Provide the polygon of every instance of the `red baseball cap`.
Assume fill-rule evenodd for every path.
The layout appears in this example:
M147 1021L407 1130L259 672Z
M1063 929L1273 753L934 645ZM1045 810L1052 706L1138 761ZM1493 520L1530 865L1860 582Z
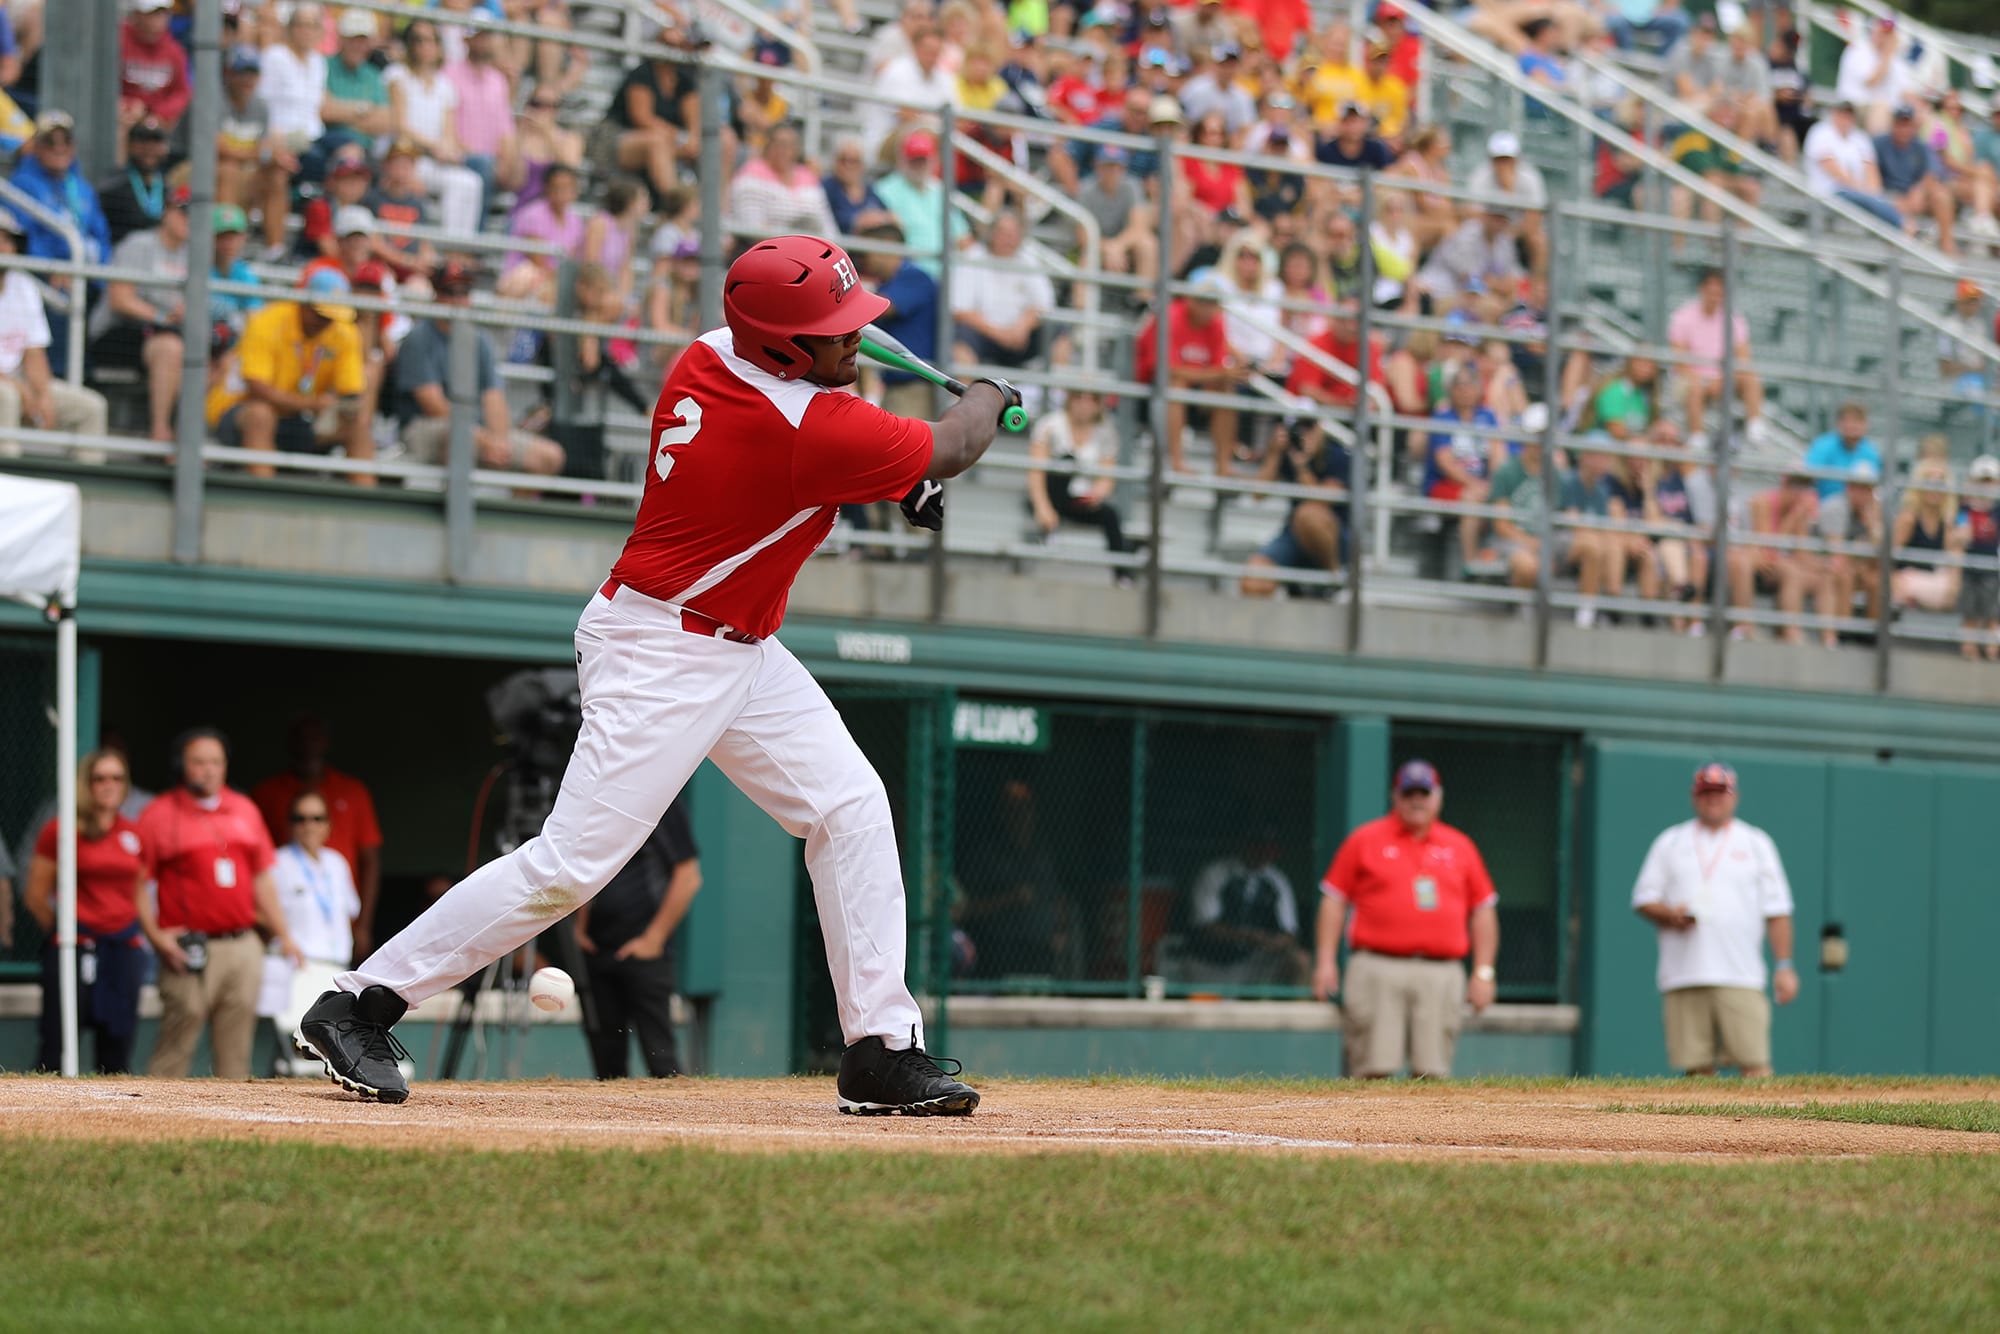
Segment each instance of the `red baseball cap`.
M906 159L931 158L936 156L938 149L936 136L929 131L919 130L912 133L904 140L900 154Z
M1394 21L1401 21L1407 17L1402 7L1393 0L1385 0L1376 8L1375 17L1377 22Z
M1709 763L1696 770L1693 781L1693 791L1696 795L1712 792L1737 792L1737 775L1730 766L1720 763Z

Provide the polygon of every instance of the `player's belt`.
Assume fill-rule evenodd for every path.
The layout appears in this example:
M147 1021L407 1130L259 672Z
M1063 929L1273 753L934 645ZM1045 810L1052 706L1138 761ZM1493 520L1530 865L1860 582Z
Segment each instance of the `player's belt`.
M742 644L754 644L760 642L761 636L741 631L691 608L664 603L679 613L679 625L682 630L705 638L718 638ZM623 585L614 578L608 578L598 592L607 599L611 599Z

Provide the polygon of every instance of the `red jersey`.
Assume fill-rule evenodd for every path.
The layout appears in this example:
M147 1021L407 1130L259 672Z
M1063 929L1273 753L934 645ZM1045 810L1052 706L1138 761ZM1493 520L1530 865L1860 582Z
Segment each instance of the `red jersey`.
M1224 320L1219 311L1204 327L1192 322L1186 299L1176 299L1170 302L1168 314L1169 369L1211 369L1228 363L1231 353ZM1149 318L1136 336L1134 379L1140 382L1150 382L1156 369L1156 326L1153 318Z
M1356 401L1355 387L1337 378L1310 358L1302 356L1296 359L1285 386L1288 393L1308 395L1316 388L1334 406L1352 406ZM1329 331L1311 339L1311 345L1342 365L1353 368L1360 358L1357 342L1336 341ZM1380 343L1371 337L1371 352L1368 378L1374 383L1387 388L1382 368Z
M802 381L783 381L735 355L727 328L710 332L689 346L666 378L653 423L655 446L633 532L612 571L613 579L651 598L687 607L741 632L768 637L781 625L791 585L805 561L829 535L840 505L899 499L924 477L934 448L930 423L894 416L856 396Z
M1312 18L1308 0L1230 0L1226 8L1250 19L1258 27L1265 51L1282 63L1291 56L1302 33L1310 29Z
M360 780L328 766L316 789L327 805L330 819L327 846L342 854L359 881L358 852L380 848L383 841L371 793ZM292 842L294 835L290 825L290 806L303 785L294 773L286 772L272 776L256 786L250 793L275 847Z
M256 806L243 794L224 789L213 809L205 809L185 787L160 795L147 808L138 822L145 869L158 883L158 924L164 929L223 934L249 928L255 924L254 877L270 869L276 854Z
M1077 74L1068 74L1057 80L1048 88L1046 102L1058 119L1070 124L1093 124L1108 110L1117 105L1122 105L1122 89L1113 95L1099 84Z
M1497 894L1475 844L1461 831L1435 821L1421 838L1413 837L1394 813L1361 825L1344 840L1322 882L1322 892L1345 898L1351 909L1347 930L1351 948L1391 955L1461 960L1470 950L1467 920L1473 911L1497 901Z
M142 103L148 114L169 128L175 126L188 107L192 94L188 76L188 57L181 45L171 36L163 35L157 44L149 47L138 42L129 18L120 25L120 95L122 99Z
M136 896L144 864L142 839L137 824L118 814L105 834L97 838L77 837L77 922L82 934L94 937L115 935L131 926L136 919ZM34 846L34 855L56 861L58 848L58 820L50 819L40 832Z

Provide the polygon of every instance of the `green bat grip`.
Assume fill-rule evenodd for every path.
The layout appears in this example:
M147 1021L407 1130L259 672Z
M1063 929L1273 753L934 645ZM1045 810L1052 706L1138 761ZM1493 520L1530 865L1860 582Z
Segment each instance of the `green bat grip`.
M903 356L864 337L861 346L862 353L877 362L918 376L956 395L963 395L968 386L923 362ZM1027 428L1027 415L1020 405L1011 405L1002 413L1001 424L1007 431L1020 432Z

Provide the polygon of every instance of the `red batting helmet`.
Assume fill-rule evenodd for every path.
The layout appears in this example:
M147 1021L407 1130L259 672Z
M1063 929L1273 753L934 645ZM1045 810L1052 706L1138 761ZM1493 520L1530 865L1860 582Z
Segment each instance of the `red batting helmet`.
M733 336L737 355L781 379L795 379L809 369L811 362L793 342L798 335L847 335L870 323L889 309L889 301L861 287L853 259L836 243L812 236L788 235L757 243L735 260L726 276L723 296L724 316Z

